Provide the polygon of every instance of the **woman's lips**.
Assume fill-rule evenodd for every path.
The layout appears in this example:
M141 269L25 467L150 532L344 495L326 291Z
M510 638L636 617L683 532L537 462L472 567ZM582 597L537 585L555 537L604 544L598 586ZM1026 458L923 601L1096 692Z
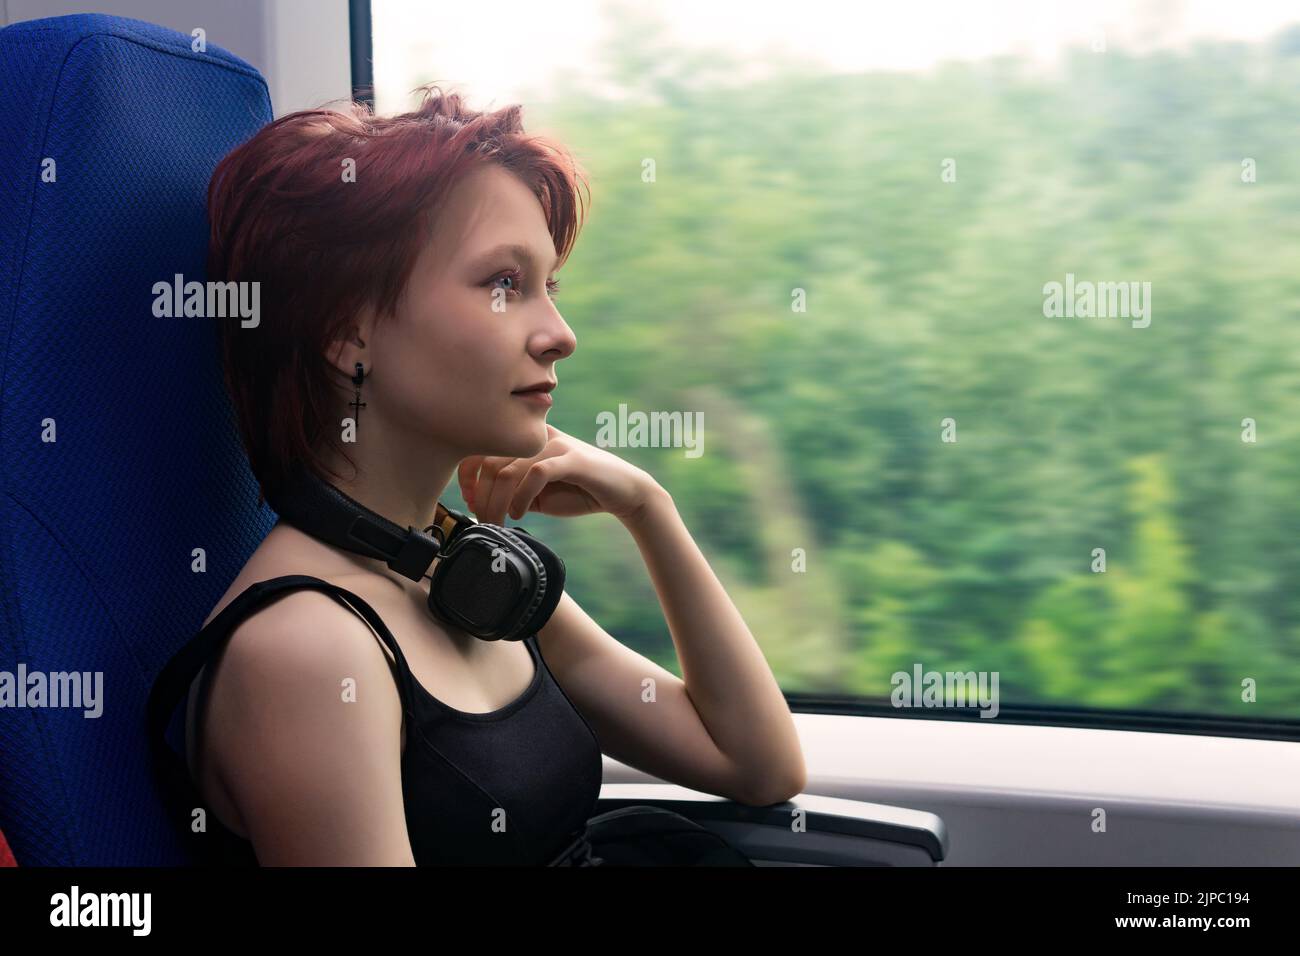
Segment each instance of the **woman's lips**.
M512 395L532 402L545 407L549 407L554 403L550 392L535 389L525 391L513 392Z

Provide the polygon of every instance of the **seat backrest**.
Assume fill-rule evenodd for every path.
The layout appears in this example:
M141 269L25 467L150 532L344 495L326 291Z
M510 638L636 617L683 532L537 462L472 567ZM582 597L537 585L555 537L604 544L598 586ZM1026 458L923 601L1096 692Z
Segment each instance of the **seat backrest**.
M272 118L267 84L250 65L213 45L196 52L190 37L140 21L99 15L79 15L18 23L0 30L0 318L0 438L3 473L0 526L0 703L6 671L26 687L26 706L0 706L0 823L19 865L146 865L190 862L168 824L150 768L144 708L153 679L173 652L191 637L275 520L258 495L221 380L216 333L218 319L154 316L155 283L204 280L208 234L206 188L217 161ZM80 675L87 697L77 706L35 706L33 674L59 686L59 674Z

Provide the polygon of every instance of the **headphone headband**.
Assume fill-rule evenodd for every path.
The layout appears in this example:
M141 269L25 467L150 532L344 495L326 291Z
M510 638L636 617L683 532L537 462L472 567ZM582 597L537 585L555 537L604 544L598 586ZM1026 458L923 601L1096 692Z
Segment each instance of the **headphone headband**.
M301 462L295 462L285 488L266 499L284 522L306 529L317 538L342 549L385 561L391 569L416 582L422 580L438 554L465 530L477 523L473 519L438 502L433 522L422 531L411 527L404 529L370 509L333 485L323 481Z
M428 599L430 614L483 640L520 640L540 629L554 612L564 591L565 569L561 558L521 527L513 529L477 521L438 502L434 522L423 531L410 527L403 529L311 472L300 460L292 465L290 480L268 501L283 521L334 547L384 561L392 570L418 583L427 575L431 581Z

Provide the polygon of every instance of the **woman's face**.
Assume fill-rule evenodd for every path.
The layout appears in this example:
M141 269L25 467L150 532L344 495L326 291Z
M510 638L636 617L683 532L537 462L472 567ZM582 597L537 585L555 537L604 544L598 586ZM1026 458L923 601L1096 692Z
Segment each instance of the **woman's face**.
M469 175L457 186L434 227L434 237L418 257L395 314L371 330L370 361L362 400L381 412L398 441L436 441L463 456L478 454L529 458L542 450L547 440L547 405L511 393L543 381L557 381L556 362L574 352L577 340L549 295L548 281L554 279L556 253L539 200L518 177L494 163Z

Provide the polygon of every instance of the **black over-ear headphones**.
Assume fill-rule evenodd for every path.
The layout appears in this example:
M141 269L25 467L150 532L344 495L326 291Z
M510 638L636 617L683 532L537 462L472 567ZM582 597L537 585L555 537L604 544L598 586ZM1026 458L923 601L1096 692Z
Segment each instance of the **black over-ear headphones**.
M300 462L295 462L289 483L267 500L280 519L325 542L345 550L385 561L391 569L416 582L430 576L429 611L436 619L485 640L521 640L539 630L555 611L564 589L565 567L561 558L525 530L479 522L438 502L434 522L421 531L409 526L404 530L320 478Z
M268 499L282 520L321 540L348 551L384 560L396 572L416 581L431 577L428 607L434 617L484 640L522 640L539 630L552 615L563 593L565 569L562 559L526 531L477 522L438 503L434 522L422 532L410 527L405 530L362 505L296 461L289 484ZM177 702L222 637L220 617L239 613L241 602L250 597L256 603L268 589L275 591L306 585L335 594L343 589L310 575L291 575L253 584L166 663L151 689L147 706L148 737L156 771L167 798L182 809L201 805L185 764L166 740L166 731ZM184 839L194 841L189 808L174 818ZM363 601L358 611L377 632L384 624ZM208 852L208 841L201 841L198 852ZM429 576L425 573L436 558L437 565Z

